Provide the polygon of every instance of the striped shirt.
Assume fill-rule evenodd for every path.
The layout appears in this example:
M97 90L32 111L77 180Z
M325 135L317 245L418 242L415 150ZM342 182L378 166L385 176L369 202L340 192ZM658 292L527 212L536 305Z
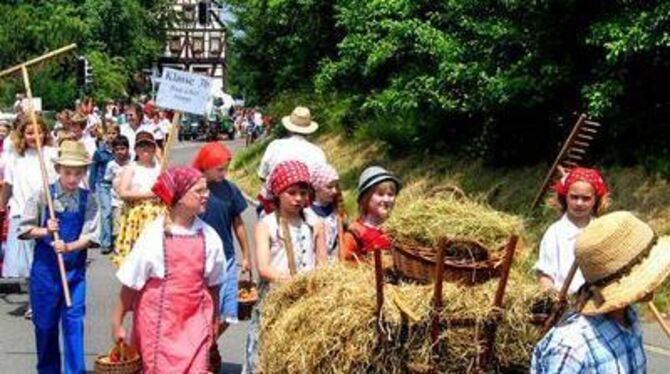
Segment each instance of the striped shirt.
M585 316L577 313L570 316L563 322L549 331L545 337L534 348L531 365L531 373L646 373L646 357L644 351L642 334L637 315L630 306L627 310L627 316L632 325L627 329L614 320L605 315L591 316Z

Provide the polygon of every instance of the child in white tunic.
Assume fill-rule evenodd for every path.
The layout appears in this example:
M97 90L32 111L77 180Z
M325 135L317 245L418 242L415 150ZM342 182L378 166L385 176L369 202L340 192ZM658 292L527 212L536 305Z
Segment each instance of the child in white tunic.
M269 183L278 210L264 217L256 227L255 232L258 272L261 279L258 296L262 300L274 284L285 282L294 276L311 270L327 262L323 225L306 217L304 207L308 201L310 176L306 165L298 161L286 161L277 165L271 175ZM261 313L260 300L253 311L247 337L245 363L243 373L257 373L257 352L260 344L259 335Z
M337 261L339 257L338 238L340 234L340 221L338 208L340 192L339 187L339 177L337 172L330 164L323 164L316 167L310 176L314 193L314 200L310 207L305 210L307 216L319 221L323 224L325 233L326 247L328 258L331 263Z
M35 129L29 117L25 116L20 122L12 135L12 150L6 154L5 181L6 186L0 204L0 209L5 210L8 206L10 216L7 242L2 273L2 277L29 277L33 255L34 240L18 240L18 226L27 201L33 195L43 186L36 144L38 130L42 137L42 155L45 163L49 185L55 181L57 176L52 161L58 154L56 149L50 146L49 134L45 121L40 117L35 118L40 129Z
M608 192L607 187L598 170L582 168L575 168L555 186L556 194L555 202L563 214L559 220L551 225L545 233L541 241L539 257L534 267L538 275L538 279L542 287L560 291L575 260L575 243L578 236L590 222L592 218L603 214L608 204ZM575 293L585 282L582 272L578 269L568 288L568 294Z

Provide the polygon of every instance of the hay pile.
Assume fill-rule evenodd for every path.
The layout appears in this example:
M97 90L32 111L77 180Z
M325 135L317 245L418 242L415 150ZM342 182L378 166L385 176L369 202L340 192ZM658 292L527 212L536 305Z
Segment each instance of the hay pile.
M475 239L492 250L497 250L503 247L511 234L520 234L524 228L523 221L520 217L497 211L483 203L449 192L425 193L425 187L419 184L409 186L400 193L393 212L390 218L385 224L385 228L394 241L433 247L443 238L468 238Z
M407 372L407 366L428 365L430 352L429 316L432 287L407 284L385 286L386 301L383 313L391 339L381 345L377 345L374 281L372 269L362 266L357 268L341 265L335 265L295 279L274 289L263 302L261 327L260 368L264 373L348 373L353 372L394 373ZM519 275L512 273L505 298L506 311L498 329L496 353L501 366L528 365L532 347L540 338L540 329L527 323L529 306L543 294L536 286L524 282ZM495 279L483 285L470 288L444 283L445 316L458 317L472 317L481 320L489 313L497 284ZM450 329L441 337L448 353L440 362L440 372L467 372L479 348L474 343L475 329ZM403 330L401 312L398 304L409 310L420 319Z

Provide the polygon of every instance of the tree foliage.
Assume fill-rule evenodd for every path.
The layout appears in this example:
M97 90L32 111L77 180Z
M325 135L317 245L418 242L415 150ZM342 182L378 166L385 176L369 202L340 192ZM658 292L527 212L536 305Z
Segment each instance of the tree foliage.
M293 72L319 92L347 99L361 129L400 148L416 147L420 149L446 147L501 162L532 160L555 152L556 144L580 111L607 124L607 142L625 150L614 154L617 161L634 159L642 155L670 153L659 134L670 135L667 119L669 93L666 89L670 22L670 1L541 0L537 1L505 0L340 0L323 4L322 14L332 15L335 24L316 26L315 1L249 1L239 14L236 66L243 67L232 72L241 83L263 86L259 99L266 100L292 85L282 71ZM313 33L288 27L280 9L301 10L301 20L312 26ZM629 147L631 137L640 137L647 142L644 150ZM304 69L304 53L310 53L310 61L318 60L318 69ZM259 18L263 20L258 25L248 21Z
M149 67L164 44L164 29L163 24L169 15L169 0L83 0L23 1L17 0L0 5L0 52L0 66L11 66L36 56L72 43L77 43L78 47L76 53L88 57L94 72L94 85L89 93L97 99L117 98L127 94L127 88L133 75L143 68ZM33 75L34 95L42 97L45 108L58 109L72 105L73 100L80 94L75 84L75 63L72 53L35 69ZM0 99L6 105L10 102L15 92L23 92L21 80L2 80L0 82Z

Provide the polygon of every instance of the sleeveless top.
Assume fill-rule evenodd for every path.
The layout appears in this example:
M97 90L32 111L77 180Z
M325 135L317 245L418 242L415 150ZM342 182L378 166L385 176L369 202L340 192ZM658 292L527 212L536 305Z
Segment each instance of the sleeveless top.
M133 175L131 183L131 190L139 192L149 192L155 183L161 171L160 164L157 162L155 162L154 167L149 168L141 165L135 162L134 162L128 166L133 168Z

